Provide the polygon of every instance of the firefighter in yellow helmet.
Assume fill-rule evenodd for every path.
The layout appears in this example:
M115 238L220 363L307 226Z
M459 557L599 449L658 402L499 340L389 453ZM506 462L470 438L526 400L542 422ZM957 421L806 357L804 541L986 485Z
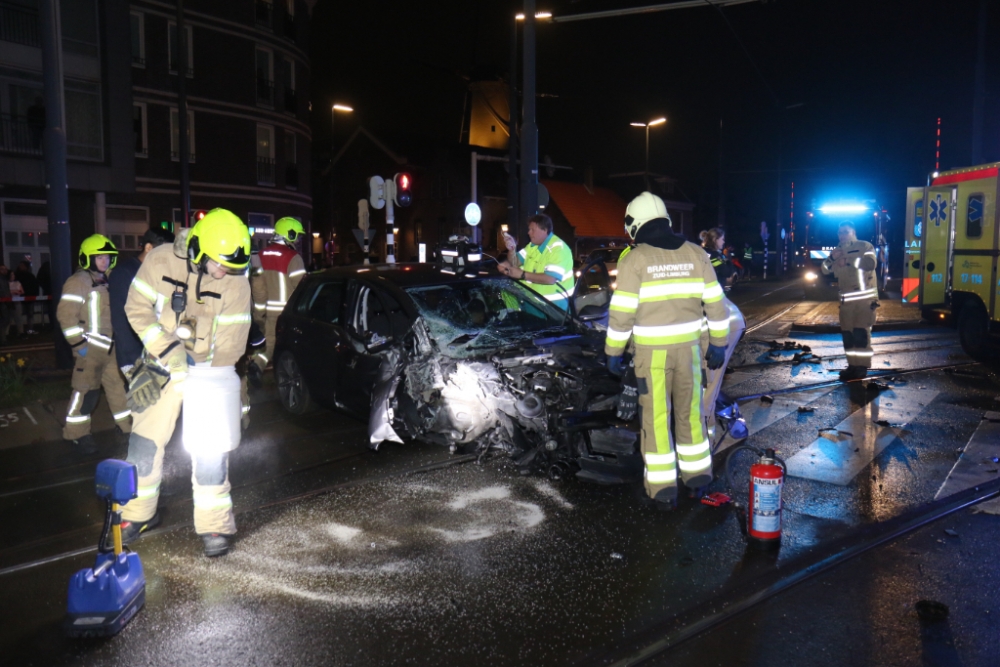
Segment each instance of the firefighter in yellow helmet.
M254 307L254 320L264 333L266 342L264 348L255 355L253 360L260 371L264 370L274 349L276 323L287 301L306 272L303 259L295 249L297 241L305 236L305 231L300 221L290 217L284 217L277 221L274 229L275 235L271 242L260 254L260 268L254 276L251 282Z
M134 419L127 460L138 467L138 495L123 510L122 536L125 543L135 540L141 533L159 523L158 505L164 448L171 437L182 406L182 385L191 363L219 367L234 366L245 350L251 319L251 297L247 274L251 248L249 230L235 214L223 209L213 209L189 230L182 230L173 244L151 249L131 285L126 305L127 318L143 342L144 355L130 377L128 396ZM195 530L202 538L206 556L219 556L228 552L230 537L236 532L228 471L228 452L192 453L192 480Z
M708 318L709 344L705 357L709 368L716 369L724 364L730 317L722 302L723 292L705 250L670 231L671 222L662 199L645 191L628 204L624 227L637 246L619 259L616 291L612 298L605 347L609 369L619 375L623 369L622 355L631 337L635 346L634 364L639 393L646 492L659 509L672 509L677 503L678 470L687 488L698 492L712 481L711 449L704 427L702 400L702 348L700 342L703 318ZM670 429L673 411L674 430Z
M78 258L79 268L64 284L56 315L64 336L73 349L75 365L71 380L72 391L63 432L64 439L71 441L80 453L91 454L98 450L91 434L91 416L98 403L102 386L117 425L124 434L131 430L130 412L127 407L124 385L112 352L113 334L109 302L107 273L115 266L118 252L114 244L106 236L95 234L82 241Z

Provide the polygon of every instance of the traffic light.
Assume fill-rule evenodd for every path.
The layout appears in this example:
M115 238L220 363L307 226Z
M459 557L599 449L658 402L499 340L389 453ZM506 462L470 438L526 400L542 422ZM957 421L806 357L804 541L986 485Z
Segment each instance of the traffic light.
M395 186L393 196L394 203L398 206L403 207L409 206L412 202L412 178L409 174L405 173L397 173L393 178Z

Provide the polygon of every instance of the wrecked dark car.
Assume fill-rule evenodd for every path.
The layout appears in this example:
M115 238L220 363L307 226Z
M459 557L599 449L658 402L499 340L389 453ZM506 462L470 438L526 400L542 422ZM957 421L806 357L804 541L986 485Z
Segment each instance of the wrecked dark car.
M369 422L370 446L377 449L382 442L415 439L446 445L454 452L506 451L522 471L542 472L554 479L573 475L603 484L639 480L643 469L636 434L620 426L614 416L621 382L606 370L602 334L583 323L606 314L606 305L584 307L582 317L562 311L517 281L485 272L457 276L429 264L398 264L338 268L308 275L292 296L278 322L274 366L281 403L291 414L302 414L314 404L346 412Z

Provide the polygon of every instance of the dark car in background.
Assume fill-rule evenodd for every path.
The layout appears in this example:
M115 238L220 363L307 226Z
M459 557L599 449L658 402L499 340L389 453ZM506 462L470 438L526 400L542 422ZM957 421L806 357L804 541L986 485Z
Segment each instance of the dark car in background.
M432 264L396 264L338 268L310 274L297 288L279 319L273 360L281 403L291 414L302 414L315 403L327 409L343 411L369 422L370 447L377 448L382 442L418 439L482 454L493 448L507 452L522 469L544 472L554 478L571 475L611 484L640 478L642 466L635 433L620 427L613 418L621 382L606 370L603 351L604 335L583 322L606 316L608 297L588 288L582 317L559 309L517 281L485 271L454 273Z

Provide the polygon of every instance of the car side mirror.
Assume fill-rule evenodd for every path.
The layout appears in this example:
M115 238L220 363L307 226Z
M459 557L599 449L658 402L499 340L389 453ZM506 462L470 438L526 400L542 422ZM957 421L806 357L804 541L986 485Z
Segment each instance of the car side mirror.
M375 332L370 331L365 333L364 338L364 345L366 350L370 353L375 353L388 347L391 342L391 337L383 336Z
M583 322L588 322L602 319L608 312L608 306L588 305L581 309L577 316L578 319Z

